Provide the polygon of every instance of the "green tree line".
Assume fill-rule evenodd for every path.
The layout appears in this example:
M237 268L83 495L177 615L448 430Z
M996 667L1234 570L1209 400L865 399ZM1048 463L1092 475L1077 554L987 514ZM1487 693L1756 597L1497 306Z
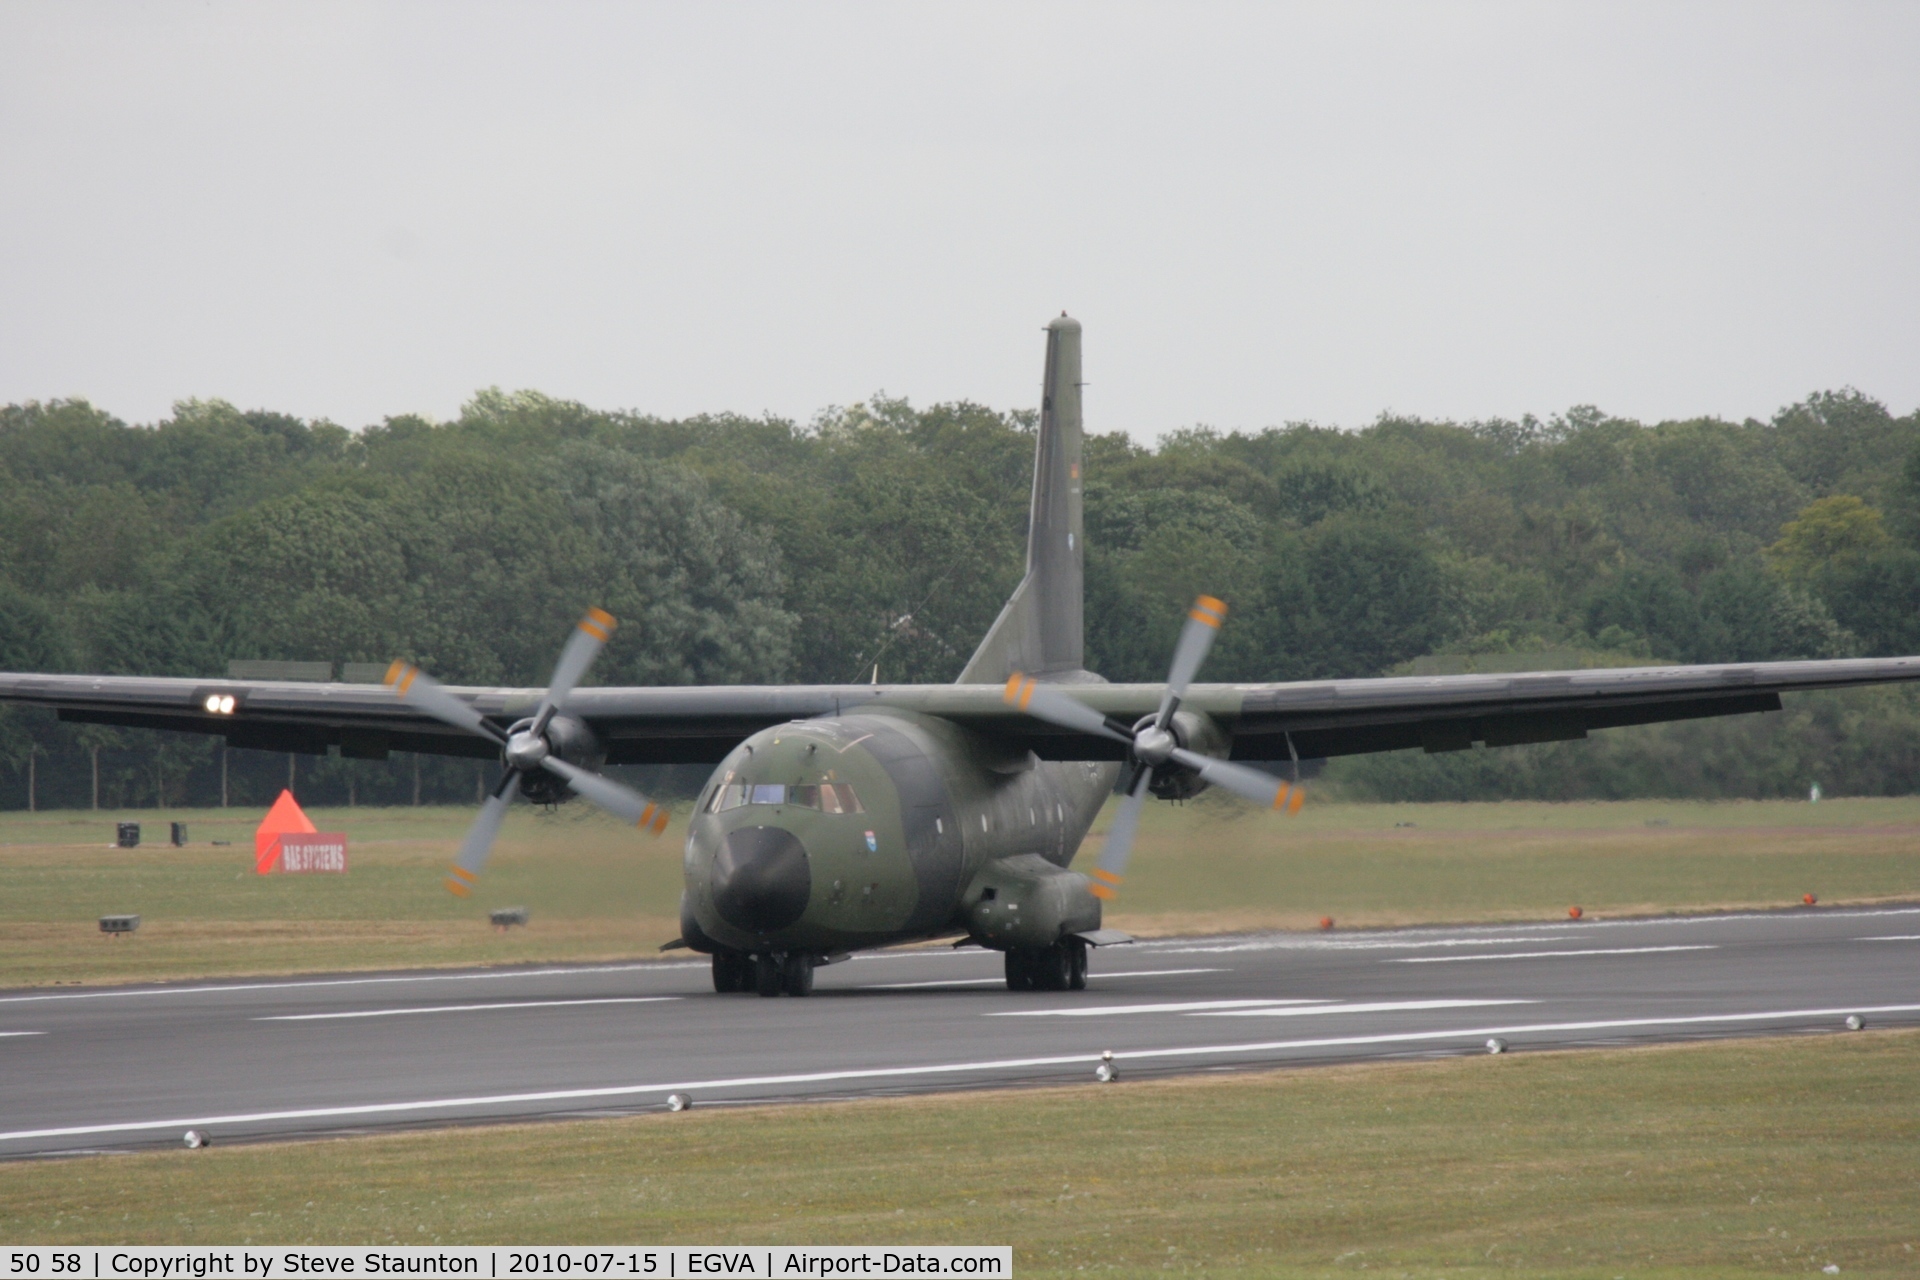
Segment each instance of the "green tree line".
M450 423L398 416L359 431L211 401L183 402L161 423L132 426L77 399L0 408L0 669L211 676L235 659L378 663L405 656L452 683L540 684L571 622L588 603L610 608L624 623L594 674L604 684L952 680L1020 575L1035 418L961 402L920 409L885 396L799 421L718 415L676 421L496 389L479 394ZM1530 654L1587 663L1746 661L1920 652L1920 420L1848 390L1811 396L1766 420L1639 423L1580 408L1546 421L1439 422L1389 415L1358 431L1299 424L1253 432L1174 431L1150 449L1116 433L1088 438L1088 662L1114 680L1160 679L1187 599L1204 588L1234 608L1206 675L1221 680L1293 680L1527 664ZM1446 756L1398 755L1333 762L1325 784L1348 794L1392 798L1794 794L1817 780L1830 792L1908 792L1920 776L1920 705L1903 689L1796 699L1781 715L1602 734L1592 741ZM66 806L201 803L260 803L285 782L289 761L190 737L62 726L40 712L0 713L0 805ZM485 773L468 761L295 761L302 798L369 803L470 799Z

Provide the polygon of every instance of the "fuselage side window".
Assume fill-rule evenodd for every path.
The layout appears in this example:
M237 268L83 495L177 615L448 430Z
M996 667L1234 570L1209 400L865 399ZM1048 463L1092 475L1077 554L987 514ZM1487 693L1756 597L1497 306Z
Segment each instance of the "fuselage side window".
M748 784L736 783L725 785L718 789L713 805L713 811L718 812L740 807L748 803L748 795L750 788Z
M832 811L857 814L865 812L851 784L837 783L821 787L823 794L830 790L834 795L838 808Z

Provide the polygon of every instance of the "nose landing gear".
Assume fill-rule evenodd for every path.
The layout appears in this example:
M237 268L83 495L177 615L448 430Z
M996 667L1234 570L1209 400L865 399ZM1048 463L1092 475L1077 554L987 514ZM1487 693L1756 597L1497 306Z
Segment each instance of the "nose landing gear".
M1046 948L1016 948L1005 952L1005 972L1008 989L1016 991L1033 990L1060 991L1085 989L1087 980L1087 944L1079 938L1066 938Z

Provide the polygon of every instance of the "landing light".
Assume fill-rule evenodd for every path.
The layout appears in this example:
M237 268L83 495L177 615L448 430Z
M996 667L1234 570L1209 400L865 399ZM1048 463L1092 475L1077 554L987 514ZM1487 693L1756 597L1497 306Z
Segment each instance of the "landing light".
M211 694L206 697L203 706L209 714L226 715L232 715L236 706L236 698L232 695Z

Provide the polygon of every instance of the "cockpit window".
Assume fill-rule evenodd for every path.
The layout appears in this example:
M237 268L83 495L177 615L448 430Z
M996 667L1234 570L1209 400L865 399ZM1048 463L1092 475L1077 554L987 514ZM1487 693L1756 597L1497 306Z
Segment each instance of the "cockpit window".
M840 783L795 785L732 783L716 788L707 810L716 813L748 805L788 805L836 814L856 814L865 812L852 786Z
M820 787L822 808L827 812L856 814L865 812L851 784L830 784Z

